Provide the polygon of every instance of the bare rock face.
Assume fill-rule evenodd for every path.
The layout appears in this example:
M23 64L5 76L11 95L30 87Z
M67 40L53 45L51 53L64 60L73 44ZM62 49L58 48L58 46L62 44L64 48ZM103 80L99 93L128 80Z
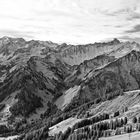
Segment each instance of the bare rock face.
M62 50L61 55L64 61L69 64L72 65L78 65L84 61L84 60L88 60L92 59L97 56L100 55L105 54L103 53L107 53L109 52L115 48L119 47L118 46L118 45L113 46L110 44L100 44L96 43L98 44L92 44L84 45L70 46L69 48Z
M87 75L87 74L96 69L103 67L109 63L113 62L115 59L115 57L113 56L103 55L99 55L101 56L98 56L94 58L89 60L85 60L84 62L79 65L75 67L74 68L73 73L65 79L65 82L68 83L69 86L75 85L82 81Z
M86 60L90 60L98 56L102 55L107 54L111 56L115 56L115 58L118 58L123 56L127 53L133 50L134 49L140 49L139 44L138 44L134 42L133 43L127 42L123 42L125 43L118 41L120 40L114 39L113 41L105 43L98 43L83 45L75 45L77 46L70 45L66 45L65 43L65 47L60 48L60 53L63 60L64 61L70 65L72 66L81 64L82 63Z
M66 107L76 104L75 107L85 102L100 98L104 101L110 95L120 93L127 90L138 89L140 85L140 75L139 73L140 69L140 65L139 58L140 54L139 49L140 49L139 44L135 43L125 42L123 43L116 39L110 42L104 43L99 43L83 45L72 45L62 44L60 45L55 43L44 41L26 41L21 38L11 38L5 37L0 39L0 104L5 104L5 108L0 112L5 116L4 111L5 113L7 109L8 116L19 116L31 118L32 114L37 114L38 117L43 113L47 112L48 104L54 105L57 108L55 104L60 107L62 107L58 104L62 101L61 104L65 105L62 100L66 97L71 98L68 102Z
M110 63L103 67L89 72L81 82L80 84L81 86L81 90L78 96L73 101L74 105L77 101L78 103L78 105L83 103L83 99L85 101L91 101L96 99L99 98L102 100L106 100L109 96L113 96L122 94L123 91L127 91L139 89L140 85L140 52L133 50L131 52L124 56Z

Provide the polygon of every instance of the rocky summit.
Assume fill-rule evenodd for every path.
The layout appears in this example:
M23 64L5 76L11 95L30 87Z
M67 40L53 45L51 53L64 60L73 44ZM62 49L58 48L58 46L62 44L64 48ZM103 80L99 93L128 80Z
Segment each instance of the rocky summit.
M108 140L104 137L108 137L113 139L114 135L126 134L135 131L136 134L140 129L140 103L140 45L135 42L122 42L117 39L107 42L82 45L59 44L48 41L41 41L35 40L27 41L22 38L16 38L4 37L0 39L0 128L0 138L7 137L12 135L14 139L23 140L88 140L93 140L95 139Z

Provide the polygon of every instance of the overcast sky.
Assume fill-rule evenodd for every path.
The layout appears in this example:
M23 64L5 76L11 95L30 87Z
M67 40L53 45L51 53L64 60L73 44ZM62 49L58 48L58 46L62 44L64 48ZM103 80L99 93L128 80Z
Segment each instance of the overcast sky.
M0 37L5 36L18 37L22 37L28 40L34 39L43 40L50 40L54 42L66 42L74 44L77 43L91 43L105 40L109 40L113 38L119 38L127 40L133 40L140 41L139 36L140 38L140 0L0 0Z

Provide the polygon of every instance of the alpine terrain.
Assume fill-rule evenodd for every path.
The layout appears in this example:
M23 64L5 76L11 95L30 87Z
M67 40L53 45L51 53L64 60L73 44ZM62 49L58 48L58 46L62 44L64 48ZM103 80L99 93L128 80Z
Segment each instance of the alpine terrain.
M84 45L59 44L48 41L43 41L35 40L27 41L22 38L16 38L4 37L0 39L0 139L27 140L110 140L127 140L131 138L133 140L140 140L140 45L135 42L122 42L117 39L111 41Z

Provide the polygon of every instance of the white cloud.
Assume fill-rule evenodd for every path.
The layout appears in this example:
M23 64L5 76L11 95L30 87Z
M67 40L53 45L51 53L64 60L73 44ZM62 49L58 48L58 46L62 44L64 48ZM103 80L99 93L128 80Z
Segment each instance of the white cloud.
M125 31L130 30L139 23L140 17L140 0L0 0L0 36L14 36L14 37L18 36L23 37L27 39L31 39L50 40L56 42L84 43L88 43L103 40L110 38L118 37L126 35ZM134 33L128 36L133 36L139 35Z

